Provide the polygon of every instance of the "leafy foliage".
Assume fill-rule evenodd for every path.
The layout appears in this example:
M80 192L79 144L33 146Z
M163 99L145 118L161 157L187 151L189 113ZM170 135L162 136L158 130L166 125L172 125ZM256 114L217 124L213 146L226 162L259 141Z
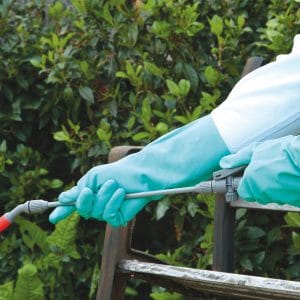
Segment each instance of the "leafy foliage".
M176 127L186 124L208 113L225 98L239 77L247 56L262 55L267 63L278 54L290 51L293 36L299 32L300 12L297 1L259 0L227 1L141 0L73 0L67 6L63 0L49 4L47 0L24 1L4 0L0 5L0 199L1 211L5 211L26 200L36 198L54 199L58 193L72 185L85 171L96 164L105 163L109 149L114 145L127 144L145 144ZM29 277L34 284L32 299L68 299L93 299L99 274L98 263L102 245L103 223L82 221L75 215L56 226L54 232L45 215L30 220L22 218L0 238L0 298L24 297L23 286ZM141 238L138 246L156 253L161 258L176 264L210 269L212 258L214 197L175 197L151 204L142 214L144 231L138 234ZM300 241L298 228L300 218L298 214L275 215L267 214L258 216L240 209L237 214L237 271L290 279L300 279L299 266ZM128 298L136 298L143 293L141 282L134 282L128 289ZM151 295L153 299L181 298L156 288ZM145 231L149 234L148 242L144 241Z
M10 282L7 282L1 285L0 288L1 292L0 297L1 300L12 300L13 298L13 282L9 281Z
M37 274L37 268L33 265L29 263L23 266L18 272L18 277L16 283L14 295L14 299L19 300L30 300L40 300L45 299L43 291L43 285Z

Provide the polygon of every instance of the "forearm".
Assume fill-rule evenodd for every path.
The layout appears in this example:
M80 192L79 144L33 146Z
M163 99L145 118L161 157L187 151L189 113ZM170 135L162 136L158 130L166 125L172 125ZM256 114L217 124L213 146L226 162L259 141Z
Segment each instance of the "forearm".
M221 157L229 153L227 148L219 134L210 115L208 115L180 128L176 129L147 145L139 152L128 156L110 165L101 166L108 169L108 172L102 171L102 174L98 178L97 188L114 174L113 179L117 181L120 186L125 188L127 192L134 192L193 185L198 182L210 178L213 171L219 168L218 164ZM89 182L93 179L89 178L84 182ZM128 184L130 180L131 184Z
M298 134L300 131L300 107L299 103L300 97L300 35L297 35L294 40L294 47L290 54L279 56L276 61L268 64L247 75L240 81L236 85L226 100L217 108L212 113L213 119L221 135L229 149L233 153L253 142L265 140L285 136L289 134Z

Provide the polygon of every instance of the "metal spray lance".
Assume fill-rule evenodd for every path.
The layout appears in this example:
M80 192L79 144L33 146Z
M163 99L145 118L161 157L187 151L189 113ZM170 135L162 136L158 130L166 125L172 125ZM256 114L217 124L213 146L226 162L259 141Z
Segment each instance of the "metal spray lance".
M126 194L125 199L145 198L146 197L169 195L187 193L210 193L225 194L225 198L228 203L238 199L237 190L239 182L241 178L240 176L236 176L244 170L245 166L242 166L237 168L220 170L213 173L213 179L208 181L204 181L190 187L186 187L151 191ZM43 200L30 200L17 206L14 209L0 217L0 233L11 225L15 217L23 213L32 214L39 214L44 212L50 208L54 208L59 206L74 205L76 204L74 203L63 204L57 201L55 202L50 202Z

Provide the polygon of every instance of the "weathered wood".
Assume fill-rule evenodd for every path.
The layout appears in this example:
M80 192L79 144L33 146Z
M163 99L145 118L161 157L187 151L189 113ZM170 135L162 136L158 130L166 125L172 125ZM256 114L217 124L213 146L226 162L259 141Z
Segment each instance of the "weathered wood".
M225 199L225 195L217 195L216 198L215 208L214 215L214 232L213 255L213 270L217 271L228 272L234 272L234 243L235 221L235 209L229 206Z
M115 271L117 263L120 259L127 257L124 255L126 244L127 234L128 228L120 227L122 228L114 228L108 225L107 224L106 229L101 265L101 275L98 288L96 299L99 300L109 300L114 299L121 300L124 298L119 295L122 295L122 291L125 287L124 283L127 281L122 280L121 284L119 278L115 277ZM117 293L118 297L113 295L113 291ZM115 285L115 288L112 287Z
M114 228L108 225L106 227L104 243L101 264L101 271L100 269L101 276L99 281L96 299L99 300L122 300L125 296L125 290L127 279L127 274L117 274L115 273L117 262L121 259L130 258L129 253L131 246L132 231L134 226L134 220L125 227ZM116 161L133 152L139 151L139 147L127 146L122 146L118 147L115 147L110 153L108 160L109 163Z
M256 202L248 202L244 200L240 199L236 200L238 201L234 201L230 203L230 206L236 208L244 208L249 209L266 210L276 211L287 212L300 212L300 207L290 206L292 205L286 205L270 204L262 205Z
M135 153L139 151L144 147L140 146L132 146L126 145L128 146L118 146L114 147L110 150L108 158L108 162L113 162L118 160L128 155Z
M247 60L242 72L241 77L241 78L250 73L261 66L263 61L263 59L262 57L254 56L255 57L251 57L248 59Z
M214 217L214 237L213 260L213 270L225 272L234 272L234 246L235 224L235 208L227 203L226 203L224 195L217 195L216 200L215 210ZM261 57L252 57L247 60L245 65L243 69L241 77L243 77L256 69L261 66L262 62L263 61Z
M118 272L129 273L135 277L141 277L149 275L163 279L172 280L175 282L180 279L180 283L184 282L185 286L200 292L223 296L229 296L241 299L280 300L278 299L285 300L300 299L300 282L298 282L253 276L243 275L212 271L195 269L190 268L156 264L152 263L146 263L135 260L121 260L118 264Z
M102 255L101 266L101 271L100 269L101 276L99 281L96 299L99 300L122 300L125 296L125 291L128 274L115 273L117 262L123 259L137 259L144 261L164 264L160 260L149 254L131 248L132 233L134 226L135 220L133 220L125 227L114 228L108 225L106 227L105 237ZM119 146L121 147L116 147L111 150L108 162L113 162L125 156L139 151L142 147L130 146Z

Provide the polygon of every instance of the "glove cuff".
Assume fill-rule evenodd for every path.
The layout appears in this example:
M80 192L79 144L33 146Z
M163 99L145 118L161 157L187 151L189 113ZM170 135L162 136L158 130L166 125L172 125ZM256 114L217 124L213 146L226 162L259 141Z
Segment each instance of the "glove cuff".
M120 178L119 182L122 187L122 180L128 181L128 176L133 184L129 185L136 190L127 190L127 192L135 192L184 186L189 186L212 177L212 173L219 168L219 160L224 156L230 153L218 131L210 115L208 115L189 124L172 131L144 147L142 151L131 155L119 161L118 168L129 170L128 171L126 178ZM124 182L125 187L127 182Z

